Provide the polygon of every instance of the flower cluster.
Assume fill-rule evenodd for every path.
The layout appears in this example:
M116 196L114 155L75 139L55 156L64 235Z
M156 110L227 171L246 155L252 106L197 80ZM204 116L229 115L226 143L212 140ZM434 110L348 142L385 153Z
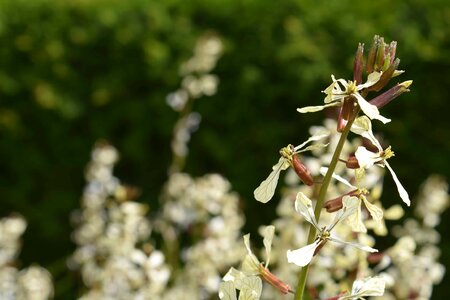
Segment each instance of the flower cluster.
M240 238L240 229L244 222L243 216L239 209L239 198L231 191L229 182L219 175L213 174L195 179L184 173L175 173L170 176L161 197L161 210L155 219L149 220L147 206L133 200L137 196L136 189L123 185L113 174L113 168L118 159L118 152L114 147L104 142L99 142L92 152L92 159L86 170L87 183L82 199L82 209L74 213L73 218L77 226L72 237L78 246L69 263L72 269L79 269L87 290L80 299L208 299L218 291L221 276L229 265L237 262L245 250L238 242ZM162 237L164 242L163 251L157 250L156 243L149 238L152 231ZM178 243L184 238L188 246Z
M97 144L92 153L92 160L88 166L86 172L87 183L82 199L82 209L74 213L73 218L77 226L72 238L78 247L70 260L69 265L74 269L80 269L84 285L89 289L80 299L130 299L138 297L145 299L159 297L165 288L170 276L170 270L165 263L165 258L162 252L153 248L152 244L148 242L151 231L151 226L146 214L148 209L146 205L133 201L136 193L134 189L121 184L119 180L113 175L113 168L118 159L118 152L114 147L106 143L102 142Z
M198 40L194 50L194 55L183 64L180 69L180 75L183 76L181 87L167 96L166 101L171 108L180 113L180 117L174 127L173 134L173 138L171 143L172 151L175 156L170 171L175 172L181 171L184 160L188 153L188 143L193 132L197 130L201 120L201 114L191 111L192 102L197 99L203 96L211 96L216 93L219 80L217 76L210 73L216 65L218 60L221 56L223 47L220 39L215 35L211 33L205 35Z
M47 300L53 298L53 285L50 273L45 269L37 265L31 266L22 270L17 269L15 260L19 253L21 246L20 237L24 232L27 225L24 218L16 215L0 219L0 299L9 300Z
M441 282L445 272L445 267L438 262L440 254L439 244L440 240L440 236L438 232L435 228L440 222L440 216L450 204L450 198L448 192L448 184L440 177L435 175L428 178L421 187L419 195L415 200L416 204L415 211L416 218L409 218L404 221L403 225L394 227L392 231L394 235L398 239L397 243L387 250L376 268L387 280L388 292L385 294L383 299L400 299L404 298L425 299L431 299L433 286Z
M218 174L212 174L196 179L184 173L176 173L171 175L166 185L161 198L162 212L155 222L155 230L160 233L171 255L170 259L172 266L178 266L178 272L172 280L176 283L165 294L168 299L207 299L217 292L222 275L228 266L237 262L245 251L238 241L240 240L240 230L244 223L244 218L239 207L239 199L236 193L231 191L229 182ZM185 240L185 245L180 245L179 240Z

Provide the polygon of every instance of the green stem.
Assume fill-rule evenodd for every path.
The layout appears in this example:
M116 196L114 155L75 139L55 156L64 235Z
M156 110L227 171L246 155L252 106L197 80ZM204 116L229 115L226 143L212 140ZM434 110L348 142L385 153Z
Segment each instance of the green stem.
M319 221L323 205L328 188L332 178L332 175L336 167L338 161L352 124L354 120L352 120L347 123L341 135L338 143L335 150L327 172L323 180L323 182L320 188L319 194L315 208L314 212L317 222ZM304 292L306 284L307 275L309 267L309 264L302 268L299 274L298 282L295 294L295 300L303 300L304 296ZM307 243L308 245L314 242L316 235L316 228L311 225L310 228Z
M184 122L186 117L191 113L194 100L193 98L189 98L186 103L184 107L179 114L178 120L177 121L174 127L172 140L172 144L176 138L177 132L181 129L178 127L184 127L185 125L179 122ZM169 175L170 174L182 172L186 162L186 158L187 157L178 155L176 152L172 151L172 162L168 170Z

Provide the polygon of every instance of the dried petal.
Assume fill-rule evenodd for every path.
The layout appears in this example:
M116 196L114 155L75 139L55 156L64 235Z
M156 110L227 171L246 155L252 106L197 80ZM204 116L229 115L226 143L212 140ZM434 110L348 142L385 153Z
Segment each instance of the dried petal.
M267 178L261 183L259 187L255 189L254 194L255 199L263 203L267 203L273 196L278 182L280 173L282 170L286 170L289 166L289 162L284 157L280 157L278 163L272 167L272 171Z

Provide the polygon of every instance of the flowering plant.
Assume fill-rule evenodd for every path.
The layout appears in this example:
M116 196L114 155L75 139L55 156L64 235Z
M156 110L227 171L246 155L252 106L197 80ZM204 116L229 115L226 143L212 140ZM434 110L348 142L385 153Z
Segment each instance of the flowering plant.
M232 268L223 279L219 295L221 299L228 300L237 299L234 290L240 290L239 299L270 299L279 297L270 291L263 293L261 283L266 281L284 294L293 294L294 299L362 299L368 296L396 295L395 275L385 271L388 264L394 260L401 246L379 252L373 246L375 240L368 230L373 230L374 235L387 235L385 220L399 219L403 214L403 209L397 204L386 210L380 203L383 169L389 170L397 187L400 197L407 206L411 205L410 197L387 160L395 155L390 146L384 147L373 131L371 120L380 120L384 125L392 121L380 113L380 109L401 94L408 91L412 81L405 81L383 91L391 79L405 72L398 69L400 61L395 55L397 42L386 44L382 37L376 36L365 60L364 45L359 43L355 57L352 80L337 79L332 75L332 82L325 90L324 105L299 108L300 113L316 112L325 109L338 109L337 122L327 120L324 127L313 127L309 140L295 147L291 145L280 149L281 156L269 175L254 191L255 199L263 204L273 198L281 171L290 169L294 172L288 173L289 181L296 175L297 181L304 184L294 183L280 203L277 212L280 217L272 223L270 238L273 249L266 252L267 263L263 266L250 251L248 235L244 237L248 253L245 261L252 256L253 268L251 283L247 274ZM268 278L260 268L267 269L269 259L275 263ZM407 238L411 243L407 256L413 256L415 242ZM310 150L315 157L301 157L297 154ZM420 287L410 288L417 294L422 293ZM355 138L349 142L350 133L355 134ZM321 215L324 208L328 213ZM321 226L324 221L330 225ZM371 269L370 264L378 264ZM367 79L363 84L364 73Z
M378 110L408 89L412 81L400 83L382 92L390 79L403 72L396 69L400 61L395 57L396 43L385 44L377 35L364 64L363 45L359 45L355 59L353 80L336 79L333 75L331 85L325 89L325 105L300 108L301 113L318 111L327 108L338 108L338 120L326 119L322 125L310 127L310 138L296 146L290 144L279 151L280 157L267 177L254 191L255 200L265 203L274 198L281 171L286 171L286 186L277 207L277 218L269 225L260 227L264 248L261 255L250 241L250 234L241 235L245 220L238 195L232 191L230 183L220 174L208 174L196 179L182 171L187 157L189 137L198 127L201 119L199 114L192 111L192 102L202 96L215 94L219 78L211 73L221 53L222 45L218 36L209 33L200 39L193 56L181 67L182 87L167 97L167 103L180 115L173 132L172 149L173 157L168 179L160 195L160 208L156 209L138 201L139 189L122 183L114 174L113 169L119 158L119 151L106 141L98 142L94 148L85 174L87 182L83 192L80 209L73 212L72 221L76 226L72 238L77 247L68 261L69 268L79 272L81 288L79 300L116 299L202 299L246 300L269 299L314 299L347 300L374 296L380 299L430 299L433 286L442 280L446 268L439 262L439 233L434 229L440 223L440 215L448 206L448 186L442 178L434 176L427 180L413 203L415 218L410 218L388 232L386 221L399 219L403 214L402 204L411 205L410 197L387 161L395 154L373 131L371 120L389 121ZM50 273L37 265L19 270L16 260L21 246L20 237L26 229L26 221L21 216L13 215L0 221L0 298L10 300L23 299L40 300L51 299L55 294ZM391 173L403 203L385 208L380 199L385 168ZM390 233L398 240L390 248L375 247L376 236L385 236ZM363 68L367 74L367 81L363 83ZM369 99L372 92L382 93ZM306 152L313 153L310 157L302 156ZM240 267L228 268L240 262ZM347 139L351 132L355 138Z

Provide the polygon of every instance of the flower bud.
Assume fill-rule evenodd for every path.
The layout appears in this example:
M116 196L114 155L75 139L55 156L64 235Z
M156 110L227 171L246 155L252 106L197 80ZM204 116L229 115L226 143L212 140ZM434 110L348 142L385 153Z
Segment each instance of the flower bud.
M389 66L382 74L380 78L375 84L368 88L369 91L380 91L390 80L393 77L396 70L400 62L400 59L396 58L393 63L389 65Z
M386 53L385 54L386 49L383 37L379 37L377 45L377 50L374 67L375 71L381 71L385 63L385 59Z
M368 74L372 73L374 71L375 61L377 53L377 50L379 42L379 36L377 35L375 35L370 49L368 55L366 67L366 70Z
M388 50L390 60L389 63L391 64L393 63L395 59L397 43L396 41L392 41L389 45Z
M302 182L309 186L313 185L314 181L309 170L307 168L300 160L296 154L292 155L292 166L294 170Z
M288 284L287 284L282 281L261 264L259 266L259 274L264 281L265 281L274 287L283 294L293 293L293 291Z
M384 43L384 38L375 34L374 39L369 52L367 60L366 69L367 73L369 74L375 71L380 72L386 72L394 63L396 59L395 57L396 53L397 42L393 41L389 44ZM394 68L394 73L396 68Z
M364 56L363 58L364 50L364 44L359 43L357 51L355 55L354 63L354 67L353 69L354 73L353 80L357 82L355 83L358 85L362 83L362 76L363 70Z
M374 105L378 108L381 108L400 95L405 92L411 91L407 88L412 84L412 80L410 80L398 84L390 89L369 101L370 104Z

